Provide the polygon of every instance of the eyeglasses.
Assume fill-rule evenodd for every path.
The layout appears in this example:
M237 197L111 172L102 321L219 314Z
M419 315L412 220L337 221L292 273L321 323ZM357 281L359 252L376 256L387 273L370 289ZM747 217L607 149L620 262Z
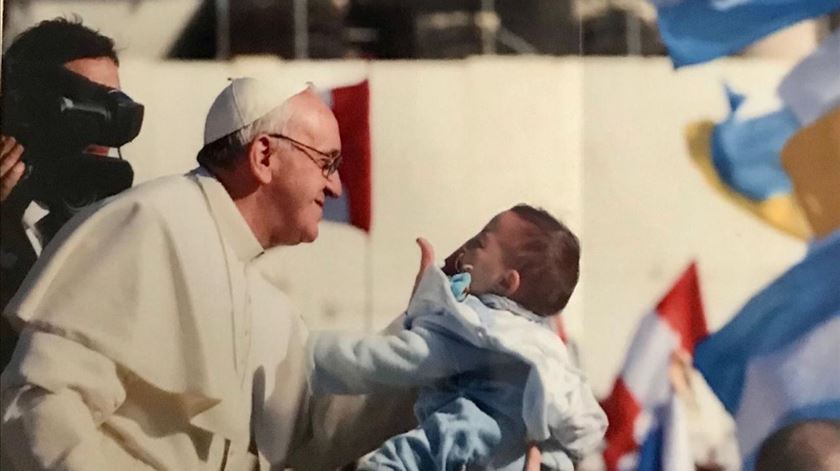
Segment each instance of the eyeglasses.
M279 133L272 133L267 136L287 140L317 165L321 168L323 176L327 178L337 171L342 160L342 155L340 151L334 151L330 153L327 153L289 137ZM307 152L307 150L329 159L325 161L320 161Z

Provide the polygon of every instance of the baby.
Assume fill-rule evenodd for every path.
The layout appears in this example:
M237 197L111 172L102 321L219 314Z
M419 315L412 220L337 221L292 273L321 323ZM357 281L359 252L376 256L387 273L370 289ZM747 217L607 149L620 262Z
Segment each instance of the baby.
M606 427L606 417L598 405L583 374L570 363L565 346L546 321L564 308L579 278L579 242L565 226L543 210L519 204L493 218L486 227L451 256L444 268L452 278L436 267L427 267L408 306L402 331L395 335L355 335L322 332L309 339L310 384L316 394L360 394L402 387L420 387L415 412L420 426L388 440L358 467L363 470L453 470L470 469L523 470L528 443L536 444L541 449L542 465L550 469L573 470L574 464L600 444Z

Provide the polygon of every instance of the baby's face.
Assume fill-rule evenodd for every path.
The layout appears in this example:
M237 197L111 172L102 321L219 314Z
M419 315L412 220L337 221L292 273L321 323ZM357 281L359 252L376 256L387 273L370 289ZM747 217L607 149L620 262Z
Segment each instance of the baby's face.
M505 211L495 217L475 236L469 240L463 245L458 261L459 271L470 271L472 279L469 291L473 294L493 293L507 295L503 281L511 269L508 264L508 256L514 253L524 233L527 223L515 213L511 211Z

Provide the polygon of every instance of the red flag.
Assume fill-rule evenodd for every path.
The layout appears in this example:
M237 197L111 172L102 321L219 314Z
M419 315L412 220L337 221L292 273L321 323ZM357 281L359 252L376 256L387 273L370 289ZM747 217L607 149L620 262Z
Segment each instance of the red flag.
M370 233L372 218L372 198L371 151L369 109L369 82L366 80L357 84L343 87L333 88L326 97L338 121L342 147L343 160L339 170L344 190L341 198L327 201L325 208L325 219L337 222L347 223Z
M662 462L665 458L652 456L671 446L679 446L661 442L665 436L671 436L666 429L676 425L665 416L674 393L668 376L672 353L680 349L692 354L697 343L708 335L701 299L696 266L693 262L680 277L651 313L643 317L635 334L620 374L609 397L601 402L610 422L605 437L606 445L604 456L607 470L634 469L641 471L653 470L652 464ZM667 458L686 462L691 457L683 456L671 456Z

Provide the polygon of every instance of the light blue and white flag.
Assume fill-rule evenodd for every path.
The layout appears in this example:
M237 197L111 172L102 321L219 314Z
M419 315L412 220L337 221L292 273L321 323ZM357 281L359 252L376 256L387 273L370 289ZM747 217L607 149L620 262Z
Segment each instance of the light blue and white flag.
M700 63L737 52L761 38L796 22L840 10L840 0L652 0L657 9L660 34L676 67Z
M809 125L836 107L840 105L840 30L837 30L824 40L817 49L798 64L787 74L778 87L778 93L783 102L793 112L802 127Z
M837 234L812 247L804 259L751 299L729 323L696 347L695 364L736 422L738 443L744 460L744 471L752 471L756 455L764 439L777 430L796 421L815 418L840 419L840 370L837 363L840 355L840 239Z
M785 143L800 127L796 118L788 108L784 107L756 117L744 118L739 111L745 97L725 87L730 107L730 113L727 119L717 125L712 136L712 161L720 177L727 186L754 201L762 201L778 194L790 193L791 189L789 178L782 167L780 158L781 150Z

